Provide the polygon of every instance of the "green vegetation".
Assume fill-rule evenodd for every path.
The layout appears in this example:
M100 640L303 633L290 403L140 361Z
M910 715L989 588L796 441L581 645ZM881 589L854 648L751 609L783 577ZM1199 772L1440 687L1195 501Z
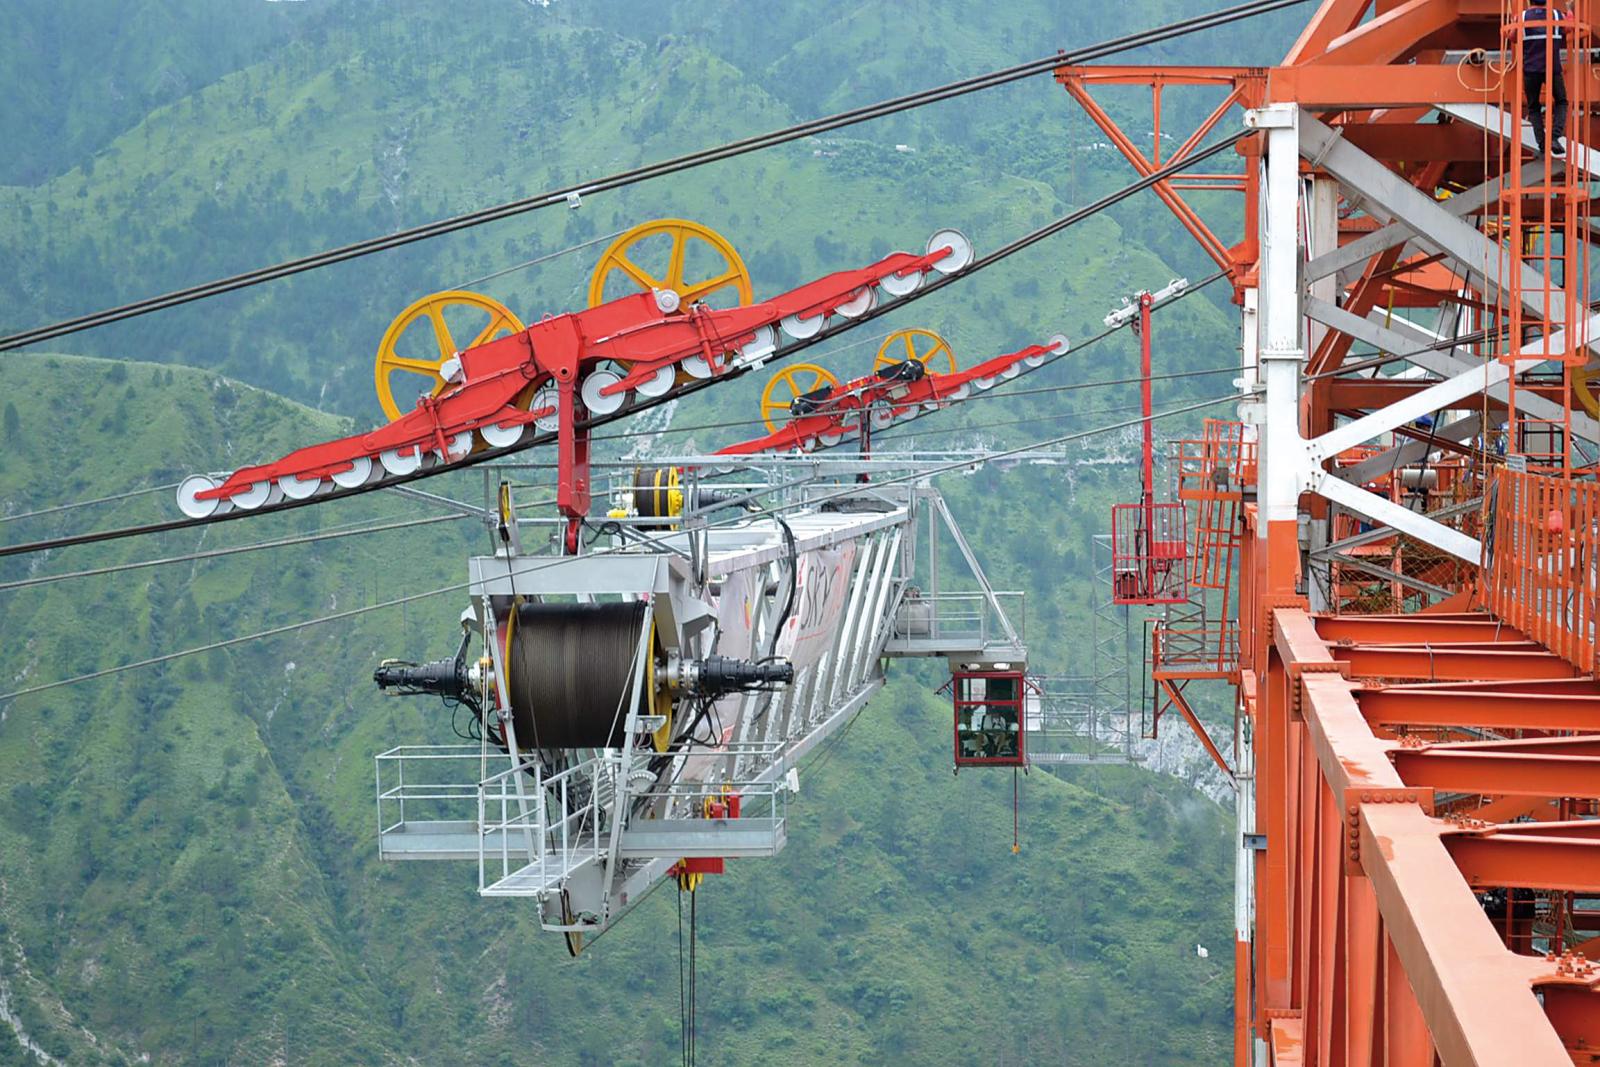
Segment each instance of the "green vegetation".
M663 1063L677 1054L675 901L663 889L576 962L520 902L478 899L470 868L376 863L369 757L395 743L450 739L449 722L427 703L379 700L365 679L379 657L443 655L461 600L444 596L0 704L0 980L21 1031L66 1063ZM28 3L0 54L22 92L0 125L15 150L0 170L0 329L20 328L730 138L1191 13L1203 4L1142 0L1136 12L1031 1L973 12L947 1L788 4L496 3L457 9L407 0ZM836 747L803 772L788 849L777 860L739 862L700 895L703 1063L1222 1063L1230 1037L1230 818L1183 785L1134 768L1032 774L1023 784L1023 852L1011 856L1004 772L948 773L949 717L930 669L896 665L893 682ZM372 422L370 354L389 319L412 299L662 214L701 219L735 241L763 292L923 241L935 227L957 225L988 249L1129 179L1058 87L1043 79L701 171L57 342L58 351L0 355L0 516L259 460ZM483 533L464 522L0 592L0 692L452 584ZM1085 462L946 478L942 486L998 586L1027 589L1034 666L1082 669L1092 534L1132 485L1125 431L1063 445ZM946 333L964 363L1062 331L1084 339L1123 291L1211 271L1174 223L1144 197L860 333L924 324ZM1137 395L1128 385L980 402L916 425L918 448L1014 445L1124 420ZM415 501L366 497L338 505L0 564L3 582L420 513ZM1213 290L1158 319L1163 371L1222 368L1236 359L1232 319ZM480 285L528 319L581 304L593 249ZM9 541L171 516L166 491L0 525ZM1029 389L1130 377L1132 339L1119 336L1028 379ZM758 380L686 401L676 426L752 417ZM1227 392L1225 375L1158 383L1158 407ZM674 451L717 446L740 433L723 428L662 439ZM820 358L843 375L870 366L871 344ZM30 1062L10 1027L0 1023L0 1066ZM1215 40L1178 45L1163 58L1214 58ZM1146 101L1131 93L1111 105L1132 122ZM463 475L445 488L471 497L478 482Z

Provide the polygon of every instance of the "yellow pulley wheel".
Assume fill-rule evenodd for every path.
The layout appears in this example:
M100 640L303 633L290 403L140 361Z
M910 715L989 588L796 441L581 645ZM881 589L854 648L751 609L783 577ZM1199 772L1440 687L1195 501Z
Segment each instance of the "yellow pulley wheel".
M730 299L739 307L753 302L753 290L749 272L733 245L710 227L684 219L661 219L638 225L618 236L601 256L591 277L587 305L592 308L606 301L607 284L615 274L630 288L645 291L660 289L675 292L683 305L715 295Z
M895 331L886 337L878 350L874 365L875 371L891 364L911 360L922 363L928 371L936 373L953 373L958 369L950 344L939 335L927 329L913 328Z
M811 363L802 363L789 366L775 374L768 382L763 390L761 398L761 410L762 418L769 431L776 431L780 421L786 421L794 399L827 386L836 387L840 384L838 378L826 369Z
M391 377L398 372L430 380L429 395L438 396L448 385L440 370L457 353L507 335L523 332L525 326L510 310L490 297L462 290L447 290L427 296L410 305L392 322L381 341L375 363L375 385L379 402L391 422L404 414L394 395Z
M1572 369L1571 378L1574 395L1581 405L1592 417L1600 418L1600 394L1596 393L1593 382L1600 374L1600 367L1594 368L1579 366Z

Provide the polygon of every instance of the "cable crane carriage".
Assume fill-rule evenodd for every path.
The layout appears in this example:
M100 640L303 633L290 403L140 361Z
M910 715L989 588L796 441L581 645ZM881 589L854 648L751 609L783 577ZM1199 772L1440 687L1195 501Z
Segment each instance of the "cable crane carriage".
M785 356L786 341L815 338L829 317L853 318L914 292L931 273L958 273L974 260L966 237L945 229L918 255L897 252L864 269L836 273L764 302L719 309L684 298L698 292L680 278L652 279L649 289L525 327L509 310L471 293L439 293L407 309L384 340L376 372L389 425L226 475L194 475L179 488L179 507L193 519L230 509L261 510L402 481L450 465L500 458L535 442L555 445L558 515L549 518L555 555L523 550L524 527L507 480L480 512L496 547L467 561L469 599L455 656L424 664L384 661L373 680L387 694L435 696L468 715L469 745L401 744L375 761L380 853L386 859L476 860L482 895L534 897L546 929L562 932L574 955L666 878L689 890L731 858L770 856L783 849L799 760L851 720L883 683L886 656L947 656L983 762L1016 765L1022 760L1023 641L996 593L918 461L868 457L870 431L953 402L1069 350L1064 336L993 358L963 372L928 367L939 348L905 342L906 360L881 358L873 373L838 387L785 372L793 401L763 397L769 435L652 469L623 464L604 522L589 519L599 463L590 456L590 427L600 420ZM982 592L940 594L936 560L939 517L951 532ZM475 342L456 352L436 314L461 303L492 317ZM438 362L396 357L396 335L426 319L438 336ZM399 412L387 380L397 370L419 374L428 386L411 412ZM915 584L918 535L928 517L930 593ZM857 438L861 454L827 461L806 452ZM666 220L675 240L721 238L685 220ZM717 470L735 459L755 481L716 483ZM881 470L896 476L861 485Z

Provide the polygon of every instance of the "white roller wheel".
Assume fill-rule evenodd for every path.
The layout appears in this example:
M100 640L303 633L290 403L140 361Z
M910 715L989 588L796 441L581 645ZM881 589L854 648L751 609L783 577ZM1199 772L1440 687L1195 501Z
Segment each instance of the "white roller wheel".
M822 329L825 323L825 317L819 314L813 317L803 318L797 315L786 316L780 322L780 326L785 333L797 340L805 340L816 336Z
M676 369L674 365L669 364L657 369L649 378L637 385L636 390L640 395L651 398L661 397L671 390L676 381Z
M334 473L330 478L338 488L351 489L359 487L365 484L370 480L373 470L373 462L371 458L364 456L353 459L351 469Z
M484 424L479 429L479 433L487 446L491 448L503 448L512 446L520 441L527 429L527 423L519 423L504 427L494 423Z
M885 293L892 297L898 298L906 296L917 290L921 286L924 276L922 271L913 271L903 275L889 274L880 279L879 285Z
M874 407L871 412L870 418L872 429L885 429L894 422L894 415L891 409L884 407Z
M739 348L737 359L740 363L758 366L776 353L778 339L776 330L768 325L764 325L755 330L752 339Z
M559 388L553 384L546 384L536 391L530 403L530 410L536 411L548 409L550 413L536 418L534 425L539 431L549 433L559 430Z
M455 462L464 458L471 453L473 442L473 436L471 431L464 431L446 439L446 454L441 456L437 448L430 450L432 456L443 462Z
M273 481L268 480L254 483L250 488L231 497L231 502L236 506L244 510L254 510L273 501L274 492L277 487ZM281 490L277 490L277 495L281 500Z
M876 305L876 292L872 287L868 286L859 290L847 300L835 306L834 310L845 318L854 319L858 318L872 310Z
M966 399L971 393L971 385L967 382L963 382L954 389L943 395L942 399L954 401L960 401Z
M680 365L685 372L697 379L710 379L713 375L713 368L709 361L702 355L692 355L681 361Z
M946 229L935 232L929 239L926 254L930 255L941 248L947 247L951 250L932 265L932 268L942 274L949 275L957 273L969 266L975 258L974 248L969 239L957 229Z
M820 444L825 447L832 447L838 445L844 438L844 433L839 431L828 431L819 435Z
M986 391L993 387L995 380L994 378L980 378L972 379L971 384L976 387L979 391Z
M198 493L217 488L218 482L204 475L191 475L181 482L177 491L177 501L179 509L185 516L194 519L206 518L217 512L222 503L220 498L201 500L196 498Z
M301 478L291 474L282 476L276 481L286 499L300 500L308 498L317 492L323 483L320 477Z
M421 468L423 460L421 446L414 445L403 449L386 450L380 453L379 460L384 470L389 474L397 477L412 474Z
M583 382L579 393L586 408L592 416L603 416L613 414L622 408L627 398L627 390L621 390L605 395L602 390L621 382L623 377L613 371L602 369L592 372Z
M1005 367L999 374L1002 379L1009 380L1018 376L1021 372L1021 367L1020 362L1013 362Z
M905 407L893 409L893 416L896 422L904 422L916 418L920 413L920 405L913 404Z

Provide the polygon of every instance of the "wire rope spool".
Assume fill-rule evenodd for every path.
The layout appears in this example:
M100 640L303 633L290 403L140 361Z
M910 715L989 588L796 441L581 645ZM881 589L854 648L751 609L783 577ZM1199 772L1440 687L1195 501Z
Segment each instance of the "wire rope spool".
M874 364L875 371L899 362L912 361L920 363L930 372L941 373L954 373L958 368L951 346L944 338L930 330L918 328L897 330L886 337L878 349Z
M663 724L651 735L656 751L665 751L672 734L672 702L669 690L656 680L656 665L666 661L649 603L635 600L604 603L527 603L517 606L507 639L509 695L518 744L524 749L617 748L626 745L623 729L632 702L638 672L635 658L644 626L649 628L648 647L652 662L647 664L643 675L650 690L643 713L664 716Z
M681 481L681 469L676 467L637 467L634 473L633 497L634 509L639 518L668 519L681 516L684 510L685 499ZM637 528L644 531L672 529L675 523L663 522L658 524L640 524Z
M788 366L774 374L764 387L761 398L761 413L763 421L769 431L777 431L780 417L786 418L792 413L794 401L803 397L809 397L823 390L837 388L840 383L838 378L826 369L812 363L801 363Z
M713 229L691 220L667 218L640 224L619 235L602 254L591 276L588 297L589 308L606 302L608 288L623 287L625 291L664 291L674 293L681 305L714 298L718 305L745 306L753 302L753 288L749 271L733 245Z
M437 396L449 385L453 370L459 374L458 352L525 330L523 323L506 307L491 298L464 290L445 290L420 299L402 311L389 326L380 343L375 362L375 386L379 402L391 422L404 414L396 399L392 376L398 373L411 376L414 384L427 387L427 395ZM458 339L469 338L464 345Z

